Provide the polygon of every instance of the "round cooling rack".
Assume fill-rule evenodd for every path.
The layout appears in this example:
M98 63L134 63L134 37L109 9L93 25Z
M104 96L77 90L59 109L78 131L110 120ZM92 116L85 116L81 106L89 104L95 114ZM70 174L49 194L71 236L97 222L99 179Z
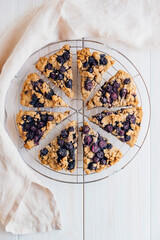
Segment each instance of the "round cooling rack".
M121 170L130 163L140 150L146 138L149 129L150 119L150 99L146 84L137 68L134 65L124 54L113 48L108 46L106 47L102 42L86 39L78 39L76 40L69 40L56 42L48 45L33 54L25 63L12 81L6 97L6 111L7 115L6 122L6 127L18 150L23 160L35 171L48 178L59 182L77 184L82 184L95 182L104 179ZM77 51L85 47L89 47L93 51L98 51L111 56L117 62L104 74L100 85L98 85L87 100L91 99L96 91L100 88L100 86L118 71L121 69L129 73L132 77L137 88L137 93L139 100L139 106L142 106L143 112L143 116L140 133L136 144L131 149L127 144L122 142L93 123L89 122L88 117L99 112L107 108L98 108L87 111L85 104L82 100L81 89L81 81L77 66ZM56 52L66 44L70 44L72 56L74 84L73 85L75 95L73 99L69 99L66 95L49 80L43 76L42 77L57 93L68 104L69 108L41 108L42 111L63 112L70 109L70 115L61 123L51 130L51 132L47 135L45 139L41 140L39 145L30 150L25 149L23 145L23 140L19 137L19 133L16 124L16 116L19 110L38 110L35 108L31 108L20 105L20 96L24 82L28 74L36 72L41 75L35 67L35 64L41 56L48 56ZM72 120L78 121L78 127L82 126L84 121L88 121L91 127L97 131L103 136L107 138L110 142L120 149L123 155L122 159L117 163L99 173L94 173L87 175L83 170L83 148L80 135L79 133L78 148L78 154L77 167L73 173L62 171L56 172L47 166L40 163L38 156L39 150L49 144L55 137L59 135L61 130Z

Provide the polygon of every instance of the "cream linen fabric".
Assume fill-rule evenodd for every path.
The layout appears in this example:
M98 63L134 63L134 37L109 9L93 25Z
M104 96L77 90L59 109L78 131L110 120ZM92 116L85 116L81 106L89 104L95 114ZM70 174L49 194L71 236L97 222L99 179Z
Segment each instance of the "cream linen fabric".
M60 39L69 39L85 37L101 37L111 40L117 40L136 48L149 47L160 47L160 18L159 13L160 5L160 1L156 0L111 0L52 0L30 13L19 21L0 37L0 43L0 67L1 71L0 80L0 172L0 220L6 226L6 230L18 234L22 234L39 231L48 231L61 228L60 217L53 194L40 183L38 179L34 177L33 172L26 166L4 128L5 114L4 110L5 98L11 80L16 74L21 66L32 53L48 43Z

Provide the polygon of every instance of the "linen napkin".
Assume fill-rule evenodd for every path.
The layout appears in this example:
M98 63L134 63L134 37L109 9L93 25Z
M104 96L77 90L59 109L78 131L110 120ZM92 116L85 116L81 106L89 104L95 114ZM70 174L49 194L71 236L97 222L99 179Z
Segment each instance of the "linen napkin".
M59 39L69 39L85 37L103 37L104 39L117 40L127 44L133 47L160 47L160 21L159 12L160 2L156 0L131 1L127 0L69 0L52 0L32 11L21 19L0 37L0 57L0 68L1 72L0 77L0 154L0 221L6 226L6 230L16 234L36 232L37 231L48 231L61 228L60 214L57 208L53 193L42 184L34 175L30 168L24 163L4 127L5 117L5 113L4 109L6 93L12 79L31 54L45 45Z

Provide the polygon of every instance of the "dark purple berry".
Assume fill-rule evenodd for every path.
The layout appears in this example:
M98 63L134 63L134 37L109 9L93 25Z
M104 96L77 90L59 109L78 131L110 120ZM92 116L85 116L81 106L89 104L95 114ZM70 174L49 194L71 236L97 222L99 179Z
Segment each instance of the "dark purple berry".
M72 89L72 80L70 79L66 82L65 83L66 87Z
M93 73L94 69L93 71L93 67L90 66L87 70L89 73Z
M85 81L85 90L90 91L92 90L94 86L93 85L92 81L88 79Z
M110 133L113 131L113 126L110 124L109 124L105 126L105 130Z
M70 162L69 162L68 166L68 170L73 170L75 167L75 160L74 160Z
M53 79L56 79L57 76L56 75L54 72L51 72L49 77Z
M120 131L118 133L119 136L124 136L125 132L124 130L120 129Z
M45 82L41 79L40 79L37 81L41 84L43 84Z
M70 53L68 52L64 52L63 55L64 60L66 61L70 59Z
M131 78L127 78L125 79L124 80L124 84L129 84L131 80L129 79Z
M93 162L90 162L88 165L88 169L91 170L96 170L96 165L95 167Z
M41 117L41 119L44 123L45 121L46 123L48 116L47 114L43 114Z
M105 159L101 159L100 161L101 165L106 165L107 163L107 161Z
M98 157L94 156L93 158L93 162L96 163L98 163L100 159Z
M48 63L47 64L45 67L45 70L52 70L52 64Z
M40 152L40 155L45 156L48 154L48 149L47 148L43 148Z
M107 85L106 90L109 94L112 90L112 86L111 85Z
M100 63L101 65L105 65L109 62L108 61L103 53L102 55L101 53L100 58Z
M70 132L73 132L74 131L74 127L72 126L68 128L69 133Z
M100 121L103 119L103 115L100 113L99 112L96 116L96 118L99 122Z
M114 81L113 85L115 88L119 88L120 87L120 83L118 83L115 79L115 83Z
M70 155L70 157L73 159L71 160L75 160L75 153L74 148L69 151Z
M132 136L126 135L125 140L126 142L130 141L131 137Z
M118 97L117 93L113 92L111 93L111 97L113 100L117 100Z
M90 129L89 126L85 125L84 127L83 125L83 133L86 134L88 133Z
M60 140L59 138L57 142L59 146L63 146L65 142L64 140L60 138Z
M34 139L35 133L33 132L27 132L27 139L30 140Z
M123 88L120 90L120 94L121 98L125 98L128 91L126 90L128 89Z
M56 61L62 64L65 62L64 58L61 56L57 56L56 60L58 60Z
M93 140L91 136L85 136L84 138L84 142L86 145L90 145L91 144Z
M36 131L36 136L42 136L43 135L43 131L39 129Z
M67 143L64 145L67 150L73 149L73 145L70 141L69 143Z
M135 124L136 120L136 117L134 115L130 115L128 116L127 116L126 120L131 122L131 123Z
M113 147L111 143L108 143L107 145L107 149L112 149L112 147Z
M100 97L100 100L102 104L106 104L107 102L107 98L106 97L102 97L101 99Z
M62 148L61 147L58 151L58 156L63 158L64 157L68 154L67 153L66 149Z
M125 138L120 138L120 141L125 142Z
M108 145L107 144L105 140L101 140L98 145L99 145L100 148L104 148Z
M91 147L91 151L94 153L98 152L99 148L97 143L93 143Z
M61 137L66 139L68 136L68 131L67 133L66 129L65 129L61 131L61 136L60 134Z
M104 155L103 151L98 151L96 154L96 156L100 159L101 159L105 156Z
M124 130L128 130L129 128L129 123L130 122L127 121L123 122L123 128Z
M108 116L112 114L112 112L110 112L106 111L108 112L102 112L106 115L104 116Z
M31 130L34 132L37 131L37 127L33 126L31 126Z
M62 73L64 73L66 70L67 69L63 66L61 66L59 71Z
M63 74L59 73L57 77L57 80L63 80L64 76Z
M30 129L31 125L28 123L26 123L23 128L23 131L28 131Z
M52 115L48 115L48 121L53 121L54 120L54 116Z
M90 56L88 60L88 61L91 67L92 65L96 66L98 63L96 59L94 57Z
M34 144L38 145L39 141L41 137L42 136L35 136L34 139Z
M83 67L86 68L89 64L87 61L83 63Z

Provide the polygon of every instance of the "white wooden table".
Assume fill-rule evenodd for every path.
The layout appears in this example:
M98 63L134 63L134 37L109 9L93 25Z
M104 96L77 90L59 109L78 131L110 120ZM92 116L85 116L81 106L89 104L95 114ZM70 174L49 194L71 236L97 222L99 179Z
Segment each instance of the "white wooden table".
M150 132L142 149L133 161L122 171L105 180L92 184L85 185L85 194L86 198L85 205L85 214L83 217L82 204L82 186L63 184L52 181L38 175L45 184L53 190L61 212L63 227L63 231L56 231L49 233L40 233L23 236L13 235L5 232L4 228L0 224L0 240L33 240L38 239L49 240L53 239L58 240L83 240L83 220L85 229L85 239L90 240L143 240L160 240L160 203L160 173L160 145L159 141L160 131L159 123L160 119L160 112L159 114L160 102L159 72L160 66L160 51L156 50L151 51L147 50L139 51L117 43L117 47L123 48L124 53L135 63L145 80L150 92L151 99L152 115ZM33 8L46 1L44 0L29 0L25 1L13 0L0 0L0 34L8 28L10 24Z

